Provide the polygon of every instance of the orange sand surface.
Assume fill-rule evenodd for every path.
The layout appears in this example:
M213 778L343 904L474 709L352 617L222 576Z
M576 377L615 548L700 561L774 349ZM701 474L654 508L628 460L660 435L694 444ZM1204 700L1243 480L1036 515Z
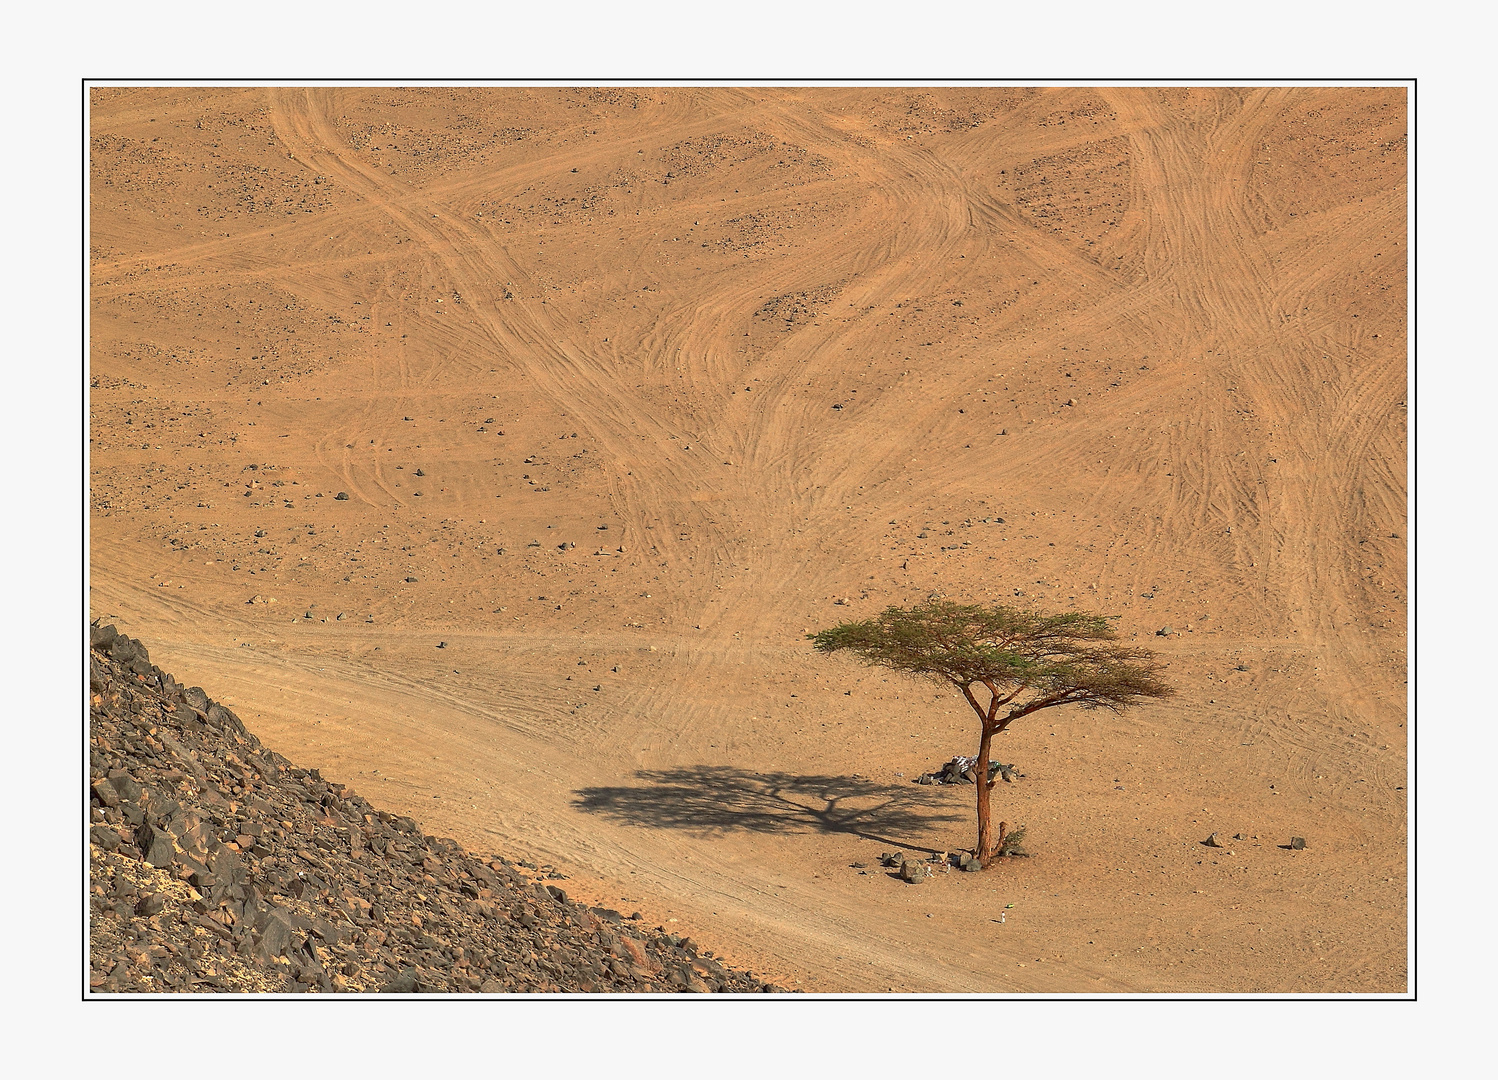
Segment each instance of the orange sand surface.
M1406 988L1406 112L1405 89L404 89L92 89L91 94L91 609L147 644L160 667L227 700L270 747L467 846L558 867L569 892L695 936L733 963L808 992L1403 992ZM1123 714L1053 710L1017 723L996 750L1023 775L995 790L995 816L1026 827L1029 857L907 886L876 862L880 851L953 851L974 843L973 788L915 786L913 777L977 746L976 722L958 694L812 653L804 633L932 596L1118 615L1122 637L1159 650L1179 696Z

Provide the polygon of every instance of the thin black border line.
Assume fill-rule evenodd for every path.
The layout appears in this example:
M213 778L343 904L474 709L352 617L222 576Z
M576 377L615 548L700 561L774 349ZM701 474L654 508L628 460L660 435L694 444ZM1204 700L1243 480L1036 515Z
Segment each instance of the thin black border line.
M824 77L801 79L622 80L514 79L346 79L341 77L245 79L192 78L103 79L85 76L79 80L82 98L80 206L83 286L80 319L82 374L80 389L83 435L82 531L84 628L82 750L83 804L81 1002L186 1001L374 1000L443 1002L484 1001L691 1001L691 995L647 994L366 995L246 994L94 994L89 985L89 741L90 709L88 628L91 608L90 448L90 299L91 295L90 112L89 91L96 86L170 87L179 85L278 86L289 84L530 86L627 85L691 88L706 85L790 86L816 84L862 88L925 86L1021 87L1055 83L1058 88L1093 86L1149 87L1186 84L1212 86L1246 84L1312 88L1362 86L1406 86L1406 130L1417 127L1418 79L1231 78L1107 79L860 79ZM1406 608L1406 841L1405 914L1407 933L1405 993L1211 994L1129 992L1121 994L755 994L710 995L706 1000L926 1002L967 1001L1234 1002L1417 1002L1418 938L1417 900L1418 854L1417 830L1418 690L1414 676L1418 618L1418 562L1414 557L1418 494L1416 439L1418 413L1407 406L1412 395L1418 403L1418 138L1407 139L1406 250Z

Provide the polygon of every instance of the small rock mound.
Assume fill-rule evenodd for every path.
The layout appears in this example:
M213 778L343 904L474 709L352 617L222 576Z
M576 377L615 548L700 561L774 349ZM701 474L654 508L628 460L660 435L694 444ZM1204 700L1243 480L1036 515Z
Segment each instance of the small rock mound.
M941 766L916 777L913 782L923 785L976 784L978 774L976 757L957 755ZM1004 781L1012 783L1015 777L1023 774L1016 773L1014 765L1008 765L995 761L989 761L987 777L991 780L1000 775Z

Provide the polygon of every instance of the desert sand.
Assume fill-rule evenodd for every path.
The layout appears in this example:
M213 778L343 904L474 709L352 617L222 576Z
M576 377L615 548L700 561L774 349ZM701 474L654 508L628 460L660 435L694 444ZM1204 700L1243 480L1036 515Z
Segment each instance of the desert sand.
M214 689L272 749L470 846L557 867L569 891L711 943L725 961L811 993L1403 993L1406 989L1406 92L1403 88L693 89L93 88L90 112L90 604L182 680ZM996 750L1021 775L995 790L995 816L1025 827L1028 856L908 886L876 862L881 851L951 852L974 843L973 788L916 786L912 778L977 745L972 713L956 693L812 653L805 633L932 596L1118 615L1121 635L1164 656L1179 696L1123 714L1052 710L1015 725Z

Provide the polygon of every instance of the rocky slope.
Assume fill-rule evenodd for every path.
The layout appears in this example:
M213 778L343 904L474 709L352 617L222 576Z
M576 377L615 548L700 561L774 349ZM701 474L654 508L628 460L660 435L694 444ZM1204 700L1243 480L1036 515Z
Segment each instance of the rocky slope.
M264 748L231 711L152 665L144 645L97 623L90 628L90 988L93 993L231 992L530 993L781 992L748 974L727 969L694 944L612 910L575 904L558 887L534 880L510 860L467 853L455 841L424 835L416 821L379 810L351 791Z

